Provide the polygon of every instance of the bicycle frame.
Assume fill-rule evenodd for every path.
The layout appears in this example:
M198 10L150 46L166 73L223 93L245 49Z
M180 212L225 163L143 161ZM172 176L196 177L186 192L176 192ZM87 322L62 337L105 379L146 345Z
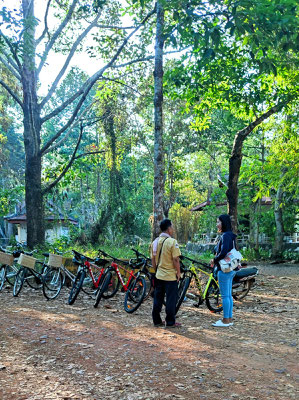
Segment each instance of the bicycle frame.
M104 267L100 267L96 265L91 263L87 260L85 260L84 265L88 270L90 276L92 280L93 284L95 288L98 288L99 284L104 273L105 269ZM93 267L100 271L100 273L98 279L96 280L92 271L92 267Z
M135 279L136 277L133 272L133 270L129 271L120 265L116 264L117 263L113 262L112 261L111 266L115 271L117 274L121 284L124 290L127 291L129 287L130 283L133 278ZM122 276L119 270L119 268L129 273L129 277L127 283L125 284L123 280Z
M218 282L213 276L213 272L207 272L204 270L198 267L196 267L193 265L192 264L189 268L193 275L196 283L196 286L199 291L199 293L203 300L205 300L209 286L212 280L213 281L217 284L218 288L219 286ZM204 290L203 292L202 288L202 285L198 276L198 271L208 276L209 278Z
M63 272L64 276L64 280L65 280L65 276L67 276L73 283L75 279L75 275L70 271L63 265L59 267L61 272Z

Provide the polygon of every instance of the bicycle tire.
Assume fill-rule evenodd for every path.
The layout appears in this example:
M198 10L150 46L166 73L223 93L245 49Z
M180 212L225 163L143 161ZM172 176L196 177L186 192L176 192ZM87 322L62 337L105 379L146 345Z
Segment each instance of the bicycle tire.
M0 268L0 291L1 291L6 280L6 265L2 265Z
M144 298L144 301L148 299L151 295L154 289L153 283L153 279L151 274L150 273L146 274L142 273L142 275L145 279L146 285L146 290Z
M26 280L28 284L32 289L37 290L42 288L43 282L41 273L35 272L34 273L29 270L27 270L27 273Z
M75 301L82 287L85 277L86 273L84 270L80 270L77 274L72 286L69 296L68 300L68 304L70 305L74 304Z
M191 281L192 278L189 276L185 276L182 280L179 285L178 294L178 298L176 306L176 313L177 313L181 305L184 300L188 289L190 285Z
M58 269L52 268L48 270L48 271L44 277L43 284L43 293L45 297L49 300L54 300L59 294L63 285L63 276L60 270Z
M18 296L23 286L25 280L26 272L26 268L22 267L21 267L16 275L13 290L13 296L16 297Z
M220 290L218 285L213 281L211 281L207 291L205 300L208 308L211 312L215 312L216 313L221 312L223 308L222 305Z
M252 284L253 283L248 280L241 283L243 290L240 292L238 292L234 293L234 288L232 291L232 295L234 299L239 301L246 297L249 292L251 288Z
M126 293L124 301L124 308L127 313L132 313L136 311L139 307L143 301L145 296L146 290L146 282L144 277L143 276L139 276L131 282L129 287Z
M111 274L111 278L107 288L102 294L102 297L105 299L113 298L118 291L120 286L120 281L118 276L115 270L114 269L110 269L109 271Z
M96 298L94 304L94 308L97 308L100 301L103 296L103 293L107 290L112 278L112 271L107 271L104 276L102 281L101 285L99 285L96 295Z
M15 271L14 267L17 268L15 263L14 266L15 267L9 266L7 266L6 273L6 281L12 286L14 286L15 278L18 271L20 269L17 269L17 272Z

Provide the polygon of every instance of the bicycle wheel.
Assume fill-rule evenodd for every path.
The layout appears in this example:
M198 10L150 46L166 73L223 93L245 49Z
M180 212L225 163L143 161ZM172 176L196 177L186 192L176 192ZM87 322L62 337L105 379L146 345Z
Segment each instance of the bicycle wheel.
M2 265L0 268L0 291L2 290L4 283L6 279L6 265Z
M143 301L145 296L146 290L146 282L144 277L143 276L139 276L139 277L135 279L131 282L129 287L126 293L124 303L124 308L127 313L132 313L137 310Z
M103 292L104 293L107 291L112 278L112 271L107 271L104 276L101 285L99 285L96 295L96 297L94 305L95 309L97 307L100 301L103 296Z
M12 266L6 266L6 281L12 286L14 286L15 278L17 273L19 269L15 264Z
M55 299L59 294L63 285L63 276L60 270L61 269L50 268L44 277L43 284L43 293L45 297L49 300Z
M84 279L86 274L84 270L79 270L73 283L73 284L68 300L68 304L71 305L74 303L82 287Z
M191 282L191 277L189 276L185 276L180 282L178 292L178 298L176 306L176 314L185 298L186 294Z
M43 283L42 279L42 275L39 273L34 271L33 273L32 271L27 269L26 280L28 284L32 289L37 290L42 288Z
M222 301L221 297L220 290L216 282L212 281L209 286L207 292L205 301L207 306L210 311L215 312L221 312L223 308L222 305Z
M235 300L242 300L249 292L251 288L252 284L253 283L248 280L241 283L239 287L234 291L234 287L232 291L232 295Z
M113 269L109 270L111 277L107 287L105 291L103 291L102 296L102 297L106 299L111 298L116 294L119 289L120 285L120 281L118 276L115 270Z
M13 290L13 296L16 297L18 296L23 286L25 280L26 274L26 268L22 267L21 267L16 275Z
M153 283L153 279L151 274L150 273L148 274L141 275L144 277L146 284L146 289L144 299L144 301L148 299L152 293L154 289Z

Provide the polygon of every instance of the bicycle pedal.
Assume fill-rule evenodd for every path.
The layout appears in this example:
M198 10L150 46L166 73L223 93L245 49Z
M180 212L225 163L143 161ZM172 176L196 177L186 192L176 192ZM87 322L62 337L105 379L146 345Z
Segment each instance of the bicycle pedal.
M199 306L203 304L203 300L201 299L199 299L197 303L194 303L194 307L198 308Z

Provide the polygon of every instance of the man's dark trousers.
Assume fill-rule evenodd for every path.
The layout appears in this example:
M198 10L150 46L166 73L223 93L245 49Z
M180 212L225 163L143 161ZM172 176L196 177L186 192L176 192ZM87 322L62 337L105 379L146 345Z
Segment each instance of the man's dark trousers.
M155 282L154 300L153 305L152 316L154 325L158 325L162 323L161 317L160 315L162 308L165 295L166 293L166 325L170 326L175 324L176 305L178 296L178 285L177 281L167 281L156 279Z

